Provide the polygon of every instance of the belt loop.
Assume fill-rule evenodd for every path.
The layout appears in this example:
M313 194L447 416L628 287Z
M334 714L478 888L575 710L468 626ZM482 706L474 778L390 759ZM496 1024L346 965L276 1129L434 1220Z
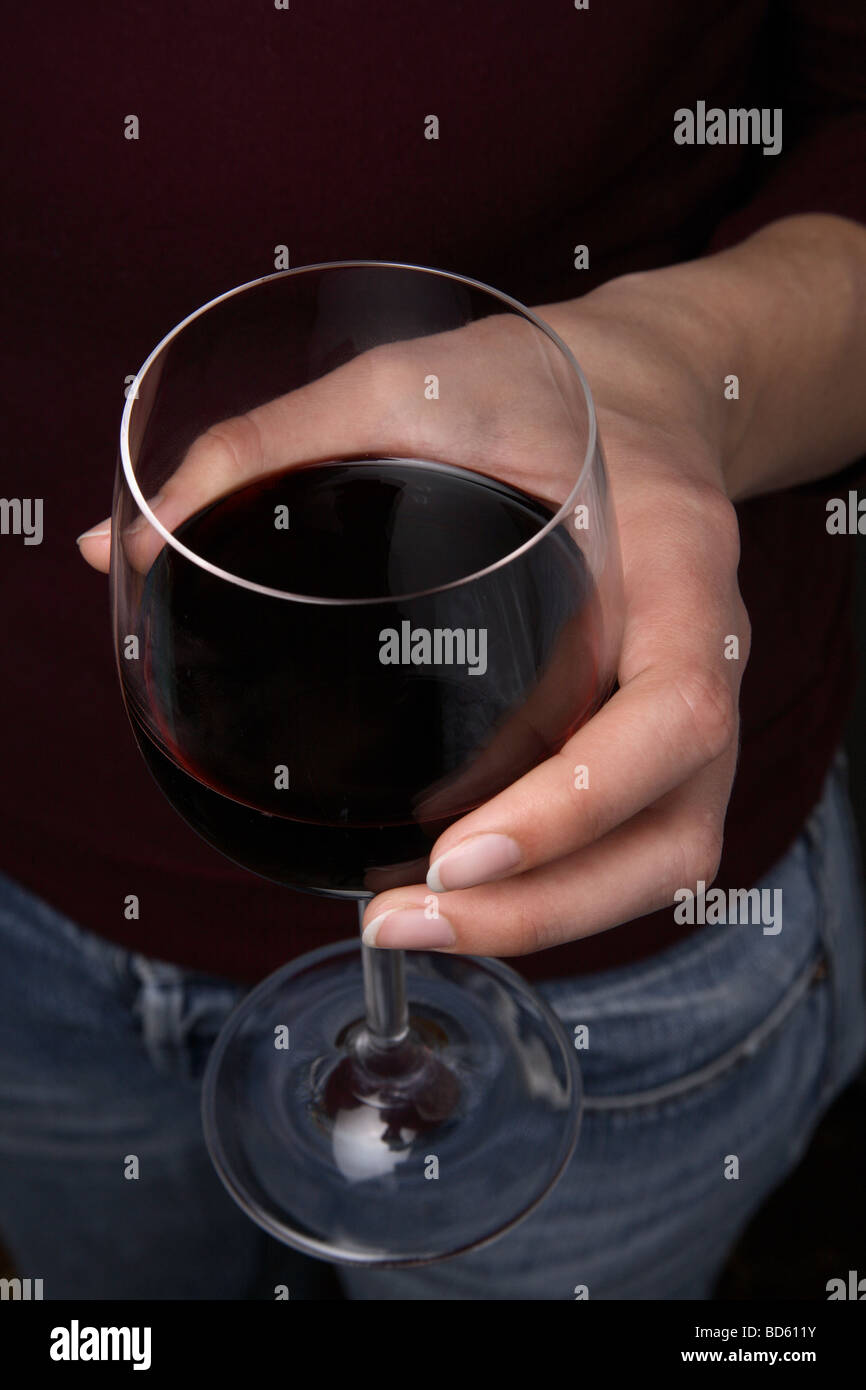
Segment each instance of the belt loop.
M152 961L137 952L130 957L130 968L142 983L133 1005L133 1013L140 1021L143 1042L156 1068L164 1072L174 1071L184 1043L183 1017L184 988L182 975L178 968L166 963Z

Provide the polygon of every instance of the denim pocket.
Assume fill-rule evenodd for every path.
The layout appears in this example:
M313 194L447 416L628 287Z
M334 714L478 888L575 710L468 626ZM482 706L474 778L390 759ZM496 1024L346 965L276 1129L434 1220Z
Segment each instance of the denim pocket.
M583 1028L575 1037L587 1095L594 1103L632 1103L632 1097L688 1089L723 1071L767 1041L806 994L826 950L819 922L822 904L812 863L813 845L804 834L758 887L781 891L784 910L780 932L766 935L761 925L747 922L699 926L687 940L648 960L597 975L547 982L541 990L570 1033Z
M634 1092L595 1096L586 1093L584 1100L585 1109L599 1111L660 1108L668 1103L701 1098L703 1093L776 1042L784 1041L786 1029L799 1027L806 1009L810 1014L808 1024L816 1049L820 1049L822 1075L826 1070L828 1022L832 1010L826 957L822 949L789 986L764 1019L733 1045L701 1066L659 1085Z
M588 1108L607 1110L656 1105L704 1089L748 1059L754 1057L806 1017L821 1032L812 1039L812 1055L822 1054L821 1095L825 1106L856 1067L866 1046L866 1010L863 991L863 913L858 855L842 762L836 761L828 776L823 795L793 847L757 885L759 889L780 890L784 908L782 929L776 936L751 923L698 927L689 938L656 957L598 975L551 981L540 988L570 1032L583 1027L578 1055L583 1072Z

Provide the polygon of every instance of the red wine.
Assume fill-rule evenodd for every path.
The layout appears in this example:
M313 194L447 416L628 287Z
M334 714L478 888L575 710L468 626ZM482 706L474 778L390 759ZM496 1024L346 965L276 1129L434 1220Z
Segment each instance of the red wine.
M178 528L177 537L197 556L244 580L281 591L274 597L219 578L166 544L146 576L140 612L140 662L120 662L127 704L141 750L161 789L191 826L232 860L268 878L313 892L350 893L423 879L428 852L443 827L555 752L597 704L599 617L596 590L581 552L561 525L515 556L551 519L548 507L496 480L448 466L400 459L363 459L311 464L261 479L203 508Z

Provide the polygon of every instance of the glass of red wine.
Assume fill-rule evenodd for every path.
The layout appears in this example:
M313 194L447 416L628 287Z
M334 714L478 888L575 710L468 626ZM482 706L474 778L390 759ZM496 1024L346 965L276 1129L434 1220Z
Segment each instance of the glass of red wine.
M232 861L279 884L365 903L388 888L424 884L431 847L447 825L557 753L611 692L621 631L621 573L617 538L590 392L568 348L540 318L504 294L462 276L396 263L346 262L304 267L246 284L205 305L166 335L139 372L125 406L113 517L112 598L114 639L124 700L141 753L159 786L186 822ZM482 1245L525 1217L558 1179L575 1148L582 1087L573 1044L546 1003L505 963L440 950L395 952L354 939L292 960L249 992L221 1031L207 1064L202 1099L206 1140L220 1178L249 1216L277 1238L317 1257L372 1266L422 1263ZM422 889L424 921L446 914L438 893Z

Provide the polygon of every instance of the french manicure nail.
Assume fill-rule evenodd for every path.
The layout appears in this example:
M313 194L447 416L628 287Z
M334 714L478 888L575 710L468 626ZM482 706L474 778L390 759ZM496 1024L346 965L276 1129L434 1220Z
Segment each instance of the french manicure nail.
M435 949L455 945L456 936L450 923L445 917L428 918L423 908L413 909L392 909L376 917L364 929L362 936L363 943L368 946L403 949Z
M80 544L84 540L88 539L105 538L110 537L110 518L105 519L88 530L80 534L76 539L76 544Z
M521 848L511 837L500 834L483 834L468 839L435 860L429 869L426 882L434 893L476 886L499 878L518 865L521 859Z

